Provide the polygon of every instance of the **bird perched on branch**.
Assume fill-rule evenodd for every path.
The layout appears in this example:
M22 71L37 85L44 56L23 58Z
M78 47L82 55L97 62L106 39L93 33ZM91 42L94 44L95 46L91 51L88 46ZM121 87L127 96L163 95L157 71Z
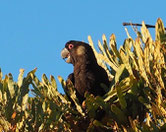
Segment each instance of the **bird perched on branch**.
M76 89L76 95L80 103L82 103L85 99L84 95L86 91L87 92L90 94L92 94L95 96L103 96L106 92L104 88L100 86L102 85L100 84L104 84L108 87L109 87L109 83L108 76L106 72L102 67L98 65L96 58L92 49L90 45L86 43L80 41L76 41L72 40L72 41L67 42L64 49L61 51L61 55L63 59L66 59L66 62L69 63L73 64L74 68L74 72L69 75L68 78L73 84L75 89Z

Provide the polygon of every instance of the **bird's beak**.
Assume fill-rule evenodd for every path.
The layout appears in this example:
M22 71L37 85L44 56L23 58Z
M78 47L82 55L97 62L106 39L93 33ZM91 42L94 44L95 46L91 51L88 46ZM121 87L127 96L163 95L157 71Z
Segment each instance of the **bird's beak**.
M61 56L67 63L71 63L70 55L70 51L69 53L68 49L64 48L61 52Z

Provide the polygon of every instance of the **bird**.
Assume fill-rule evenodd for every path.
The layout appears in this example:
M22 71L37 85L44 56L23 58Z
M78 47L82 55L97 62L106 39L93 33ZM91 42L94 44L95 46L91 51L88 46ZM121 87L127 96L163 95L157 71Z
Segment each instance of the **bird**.
M71 73L68 77L67 82L71 81L76 91L76 95L79 101L79 103L82 103L85 99L85 93L93 94L95 96L103 96L105 95L107 91L100 85L103 84L108 87L109 87L109 81L108 76L106 72L102 67L98 65L97 60L91 46L87 43L81 41L71 40L66 43L64 48L62 49L61 54L62 59L64 59L67 63L71 63L73 65L74 69L73 73Z

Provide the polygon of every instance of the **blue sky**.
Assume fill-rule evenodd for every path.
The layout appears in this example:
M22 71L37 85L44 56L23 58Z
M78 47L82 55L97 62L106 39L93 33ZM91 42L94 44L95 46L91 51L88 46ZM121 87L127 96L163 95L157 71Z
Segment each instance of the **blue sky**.
M10 73L12 73L16 81L18 76L20 67L21 68L25 69L25 74L26 74L37 66L38 69L36 74L40 80L43 73L44 73L48 76L53 75L57 80L57 76L60 75L65 79L73 70L72 65L64 62L61 58L60 53L65 44L69 40L79 40L87 42L88 35L91 35L92 39L97 47L97 41L101 40L102 34L106 34L107 38L113 33L116 35L118 45L122 45L125 38L127 37L123 26L122 25L123 22L131 22L140 23L144 20L148 24L155 24L158 17L161 17L166 26L166 15L165 11L166 1L164 0L155 1L141 0L137 1L133 0L113 0L115 1L107 0L38 0L0 0L0 55L1 53L0 62L0 67L4 75ZM61 92L63 91L58 82L59 90ZM132 32L131 27L128 27L129 31ZM150 32L154 33L153 28Z

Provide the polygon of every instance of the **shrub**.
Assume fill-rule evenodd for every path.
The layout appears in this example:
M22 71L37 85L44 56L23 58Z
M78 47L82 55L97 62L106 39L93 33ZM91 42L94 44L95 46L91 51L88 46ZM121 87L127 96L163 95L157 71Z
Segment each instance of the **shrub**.
M12 74L6 75L3 80L2 73L0 71L0 130L3 131L72 131L76 132L79 131L85 131L89 132L94 131L143 131L147 132L152 131L165 131L166 127L166 62L166 33L161 19L159 18L157 21L155 28L155 40L153 40L143 21L140 33L136 30L137 39L133 40L127 31L128 38L124 42L123 47L122 45L118 51L115 36L113 33L108 42L104 34L102 38L103 42L99 41L98 45L100 50L99 54L95 49L91 37L88 37L89 43L93 49L99 64L106 70L111 81L110 89L104 97L95 96L86 94L85 109L79 104L72 83L67 85L60 75L58 78L64 89L65 94L58 92L56 82L52 75L49 80L44 73L41 81L35 76L36 69L35 69L28 73L26 77L23 77L24 71L22 68L18 77L18 81L14 83ZM66 94L70 95L75 105L73 106L67 97ZM35 97L29 96L30 86Z

